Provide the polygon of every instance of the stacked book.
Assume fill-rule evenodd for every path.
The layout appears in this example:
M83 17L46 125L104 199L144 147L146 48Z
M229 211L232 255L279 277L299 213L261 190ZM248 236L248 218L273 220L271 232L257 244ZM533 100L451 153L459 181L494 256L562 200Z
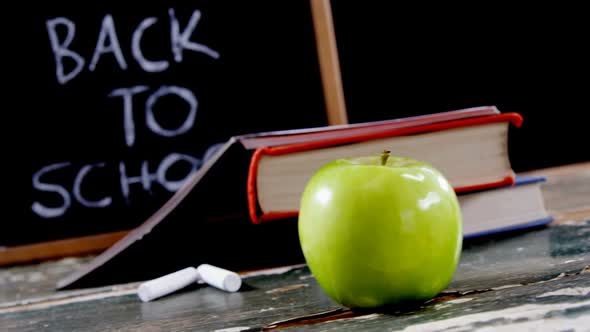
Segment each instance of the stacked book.
M520 127L523 118L517 113L500 113L496 107L490 106L384 121L342 126L258 134L241 137L237 140L247 149L255 150L250 163L248 182L248 200L251 220L255 223L297 215L300 196L309 177L324 164L334 159L375 154L388 149L392 154L422 160L434 166L447 178L458 194L463 214L465 239L544 225L553 220L545 209L541 188L544 178L515 176L510 163L508 151L508 134L510 126Z

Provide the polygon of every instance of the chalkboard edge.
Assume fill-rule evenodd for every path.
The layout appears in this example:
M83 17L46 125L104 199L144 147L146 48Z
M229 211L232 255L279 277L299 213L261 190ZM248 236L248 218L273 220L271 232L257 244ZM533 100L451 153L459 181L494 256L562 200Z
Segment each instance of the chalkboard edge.
M97 254L107 249L128 234L129 230L120 231L77 237L49 241L8 247L0 249L0 266L5 266L16 265L48 260L52 260L72 256L79 256Z

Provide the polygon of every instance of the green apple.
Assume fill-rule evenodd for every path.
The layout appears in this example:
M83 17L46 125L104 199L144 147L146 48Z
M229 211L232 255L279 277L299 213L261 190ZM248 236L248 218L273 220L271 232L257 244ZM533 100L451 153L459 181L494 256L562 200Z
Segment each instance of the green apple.
M375 307L409 301L422 301L430 299L448 286L456 270L462 247L462 217L457 197L452 187L441 173L429 164L412 159L390 156L387 150L382 155L335 160L322 167L311 177L302 194L299 218L299 234L301 247L307 263L320 286L331 298L347 307Z

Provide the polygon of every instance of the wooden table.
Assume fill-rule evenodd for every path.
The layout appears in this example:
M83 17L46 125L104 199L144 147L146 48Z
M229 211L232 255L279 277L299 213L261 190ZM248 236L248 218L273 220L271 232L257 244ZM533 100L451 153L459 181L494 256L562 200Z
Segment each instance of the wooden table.
M366 311L351 311L340 307L325 295L305 266L293 266L244 274L244 287L237 293L226 293L213 288L197 285L152 302L142 303L135 294L136 283L89 289L57 292L53 290L56 281L88 260L84 257L75 257L39 264L0 269L0 331L36 331L43 330L78 331L245 331L281 329L289 330L348 331L454 331L529 330L590 331L590 162L534 172L548 177L548 183L543 187L547 208L558 218L549 227L504 239L493 239L466 244L455 277L449 288L430 301L419 306Z

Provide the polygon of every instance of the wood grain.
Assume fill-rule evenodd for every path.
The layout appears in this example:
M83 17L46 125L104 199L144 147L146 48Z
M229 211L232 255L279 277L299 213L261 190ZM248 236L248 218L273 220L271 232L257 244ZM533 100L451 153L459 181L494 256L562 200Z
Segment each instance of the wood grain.
M329 125L339 125L348 123L343 89L341 77L339 60L330 1L331 0L310 0L316 38L316 42L319 61L328 121Z
M547 181L542 187L546 207L556 218L556 222L561 222L572 217L579 220L590 219L590 162L543 169L522 173L524 175L533 175L546 177Z
M120 231L116 232L67 239L10 247L0 248L0 266L27 263L44 260L54 259L76 255L79 256L100 253L125 236L129 231Z
M550 312L559 324L576 326L577 317L590 318L590 306L584 302L588 300L586 293L590 288L588 269L590 262L590 245L587 240L590 229L590 222L550 227L516 236L467 245L464 250L454 279L446 291L427 303L390 308L352 312L342 308L325 294L307 268L301 266L289 269L250 273L243 281L244 287L237 293L227 293L214 288L195 285L152 302L142 303L133 292L133 285L121 285L116 287L63 292L18 302L0 308L0 331L37 331L43 329L74 331L103 331L107 330L128 331L212 331L230 329L225 331L258 331L264 329L343 331L412 329L436 326L436 322L461 325L493 328L497 324L509 326L525 322L535 323ZM12 282L5 275L4 286L10 288L21 284L31 286L26 277ZM517 320L497 320L498 316L505 313L519 315ZM23 274L20 267L12 269L12 276ZM527 305L535 305L534 312L525 310ZM554 294L573 294L564 296Z

